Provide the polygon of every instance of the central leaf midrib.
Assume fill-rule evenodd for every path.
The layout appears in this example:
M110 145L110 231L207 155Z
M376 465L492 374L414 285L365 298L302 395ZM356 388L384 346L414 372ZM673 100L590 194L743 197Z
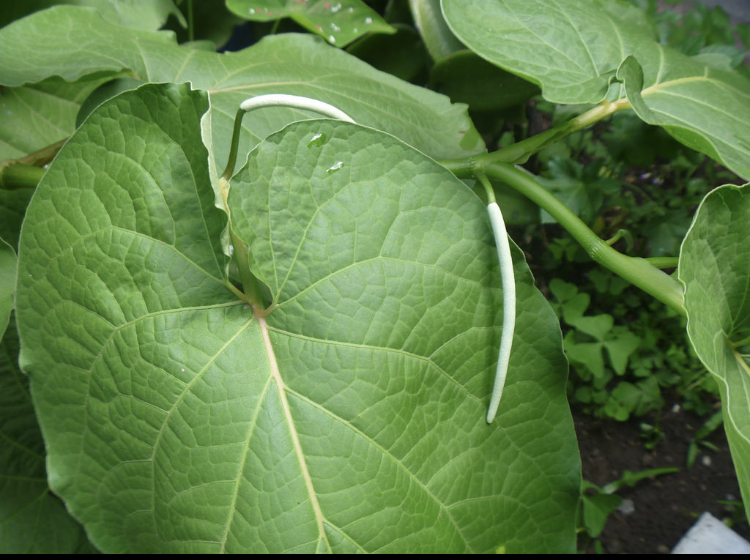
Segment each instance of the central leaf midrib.
M444 511L459 536L460 536L468 550L473 551L471 546L453 517L450 512L449 506L443 503L430 489L427 484L422 481L398 458L376 441L343 418L303 395L291 389L286 389L289 393L328 416L333 420L345 426L351 430L358 436L379 451L405 472L408 477L424 491L426 495L436 503L440 509Z
M273 347L268 333L269 327L264 317L257 318L261 333L265 350L268 358L271 375L276 385L294 448L316 519L319 533L319 539L324 542L329 552L333 551L328 541L323 524L325 519L320 505L304 455L298 433L297 433L286 394L287 388L281 376Z

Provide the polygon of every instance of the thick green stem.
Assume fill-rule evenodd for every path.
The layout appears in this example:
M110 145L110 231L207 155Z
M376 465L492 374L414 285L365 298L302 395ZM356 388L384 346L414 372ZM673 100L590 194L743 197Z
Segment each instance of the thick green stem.
M573 119L539 134L495 152L476 156L473 160L481 166L502 162L507 163L524 163L534 154L553 143L575 132L586 128L618 111L630 108L629 103L624 99L613 103L604 101L592 109Z
M246 112L240 108L236 113L230 146L229 157L225 170L222 175L221 178L228 182L234 170L236 162L238 150L243 117Z
M678 257L651 257L644 260L656 268L661 269L678 268Z
M67 139L67 138L57 142L38 151L21 158L0 162L0 188L11 190L23 188L35 188L46 171L40 167L50 162L53 159Z
M12 190L26 188L35 188L44 175L46 171L39 167L17 163L11 163L13 164L0 166L0 188L8 190Z
M507 184L531 200L545 210L579 242L593 260L602 265L682 314L686 314L683 304L683 290L678 281L650 264L644 259L626 256L615 250L599 237L581 220L559 200L542 186L528 173L508 164L496 163L477 167L477 161L465 160L461 162L444 162L445 166L459 177L475 177L477 171L485 173L488 177Z

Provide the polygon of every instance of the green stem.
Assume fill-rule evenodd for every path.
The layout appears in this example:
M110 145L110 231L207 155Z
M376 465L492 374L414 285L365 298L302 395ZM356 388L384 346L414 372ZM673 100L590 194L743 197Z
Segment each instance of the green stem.
M242 121L245 111L240 108L237 112L235 118L231 141L228 161L225 170L222 175L221 178L227 181L231 178L236 162L240 138Z
M536 181L530 174L504 162L478 166L477 162L469 159L461 162L451 161L442 163L460 178L476 177L477 171L485 173L488 177L505 183L527 197L546 211L579 242L591 258L677 311L683 315L687 314L683 305L683 290L679 282L650 264L644 259L626 256L615 250L599 237L565 205Z
M26 188L35 188L46 172L46 170L39 167L17 163L10 163L12 164L0 166L0 188L7 190L12 190Z
M678 264L678 257L653 257L644 259L647 262L652 266L659 269L666 269L677 268Z
M481 166L502 162L507 163L524 163L534 154L553 143L575 132L586 128L618 111L630 108L629 104L625 99L612 103L605 100L592 109L573 119L527 139L492 153L475 156L474 161Z

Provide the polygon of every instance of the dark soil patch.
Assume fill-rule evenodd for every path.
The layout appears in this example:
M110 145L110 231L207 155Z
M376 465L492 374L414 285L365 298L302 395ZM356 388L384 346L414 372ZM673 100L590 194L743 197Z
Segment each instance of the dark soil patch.
M583 478L599 486L621 478L626 470L635 472L662 467L680 467L680 472L641 481L633 488L623 488L617 494L634 503L634 512L627 515L617 512L611 515L599 539L607 553L667 553L675 546L702 513L708 511L720 520L732 516L720 501L741 499L737 480L723 428L718 429L706 440L718 447L717 452L701 448L701 453L691 468L686 467L688 446L694 434L706 420L668 404L664 409L659 425L666 437L651 451L644 447L639 426L641 421L653 423L655 418L645 418L624 423L573 414L582 458ZM750 528L746 522L736 523L732 528L746 539L750 539ZM595 552L592 543L585 552Z

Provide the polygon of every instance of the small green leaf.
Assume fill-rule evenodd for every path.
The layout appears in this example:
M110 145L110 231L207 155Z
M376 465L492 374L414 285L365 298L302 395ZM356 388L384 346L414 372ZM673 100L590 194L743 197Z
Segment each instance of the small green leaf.
M627 330L619 332L605 341L604 345L608 352L612 366L616 373L621 376L625 374L629 358L640 346L642 341L637 335Z
M343 46L368 33L395 33L395 29L388 24L379 14L370 8L360 0L227 0L226 5L231 12L244 19L256 21L273 21L285 17L289 17L306 29L324 38L330 43L337 46Z
M609 515L616 511L622 501L622 497L615 495L599 493L592 495L582 494L583 514L583 520L585 528L591 537L596 538L602 533L606 525Z
M750 503L750 366L741 346L750 336L750 203L750 184L742 187L728 185L720 187L708 194L699 207L692 225L683 243L679 259L678 276L685 287L685 306L688 317L688 336L702 362L718 381L723 405L725 427L745 504Z
M571 324L578 330L590 336L599 341L603 341L607 338L607 334L611 331L614 324L614 320L612 316L607 314L599 314L601 315L582 317Z

